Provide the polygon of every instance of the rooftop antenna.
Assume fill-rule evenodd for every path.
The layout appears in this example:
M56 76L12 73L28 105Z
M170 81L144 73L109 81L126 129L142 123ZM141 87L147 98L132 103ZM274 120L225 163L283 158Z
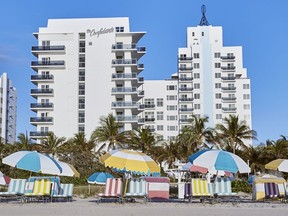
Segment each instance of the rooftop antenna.
M201 20L199 24L201 26L209 26L209 23L207 19L206 18L205 14L206 10L206 6L203 4L201 7L202 16Z

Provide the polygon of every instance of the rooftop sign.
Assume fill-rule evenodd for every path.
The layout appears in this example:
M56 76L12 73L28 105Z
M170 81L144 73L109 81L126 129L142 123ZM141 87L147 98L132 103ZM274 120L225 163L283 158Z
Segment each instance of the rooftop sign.
M97 36L97 38L102 34L112 33L114 32L114 28L112 27L110 28L102 28L99 30L91 29L87 29L87 31L86 31L89 36L90 34L90 37Z

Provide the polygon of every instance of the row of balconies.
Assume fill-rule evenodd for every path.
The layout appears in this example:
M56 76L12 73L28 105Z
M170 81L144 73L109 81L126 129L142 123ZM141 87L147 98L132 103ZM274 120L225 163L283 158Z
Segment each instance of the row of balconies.
M226 62L227 61L235 61L235 56L221 56L220 58L221 60ZM192 61L193 59L193 57L179 57L178 60L179 61L183 62L186 61Z

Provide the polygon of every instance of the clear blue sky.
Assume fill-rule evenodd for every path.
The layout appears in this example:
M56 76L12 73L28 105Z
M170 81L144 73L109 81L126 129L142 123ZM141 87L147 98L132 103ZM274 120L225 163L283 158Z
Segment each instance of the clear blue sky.
M148 52L141 61L146 65L143 73L144 79L162 79L169 78L172 73L176 72L177 64L177 49L186 45L186 27L198 25L201 18L200 8L202 4L206 5L207 11L206 16L210 24L214 26L223 26L224 46L242 46L244 67L247 68L248 74L251 80L253 129L258 132L258 139L255 143L264 142L268 139L276 140L282 135L288 135L287 125L288 115L287 109L288 105L287 95L288 69L288 25L287 0L263 0L259 1L243 0L239 1L223 0L216 1L212 0L153 0L137 1L127 0L123 1L115 0L96 1L92 0L71 1L65 0L51 0L44 2L33 0L24 1L20 0L1 1L0 14L0 74L7 72L9 77L13 82L18 91L18 106L17 133L34 130L36 129L29 124L29 118L35 115L29 109L30 103L35 101L30 95L30 89L35 87L30 82L30 76L36 73L30 67L30 62L35 59L30 50L32 45L38 44L32 33L37 32L39 27L46 27L48 18L86 18L109 17L129 17L131 31L146 31L147 33L138 45L146 46Z

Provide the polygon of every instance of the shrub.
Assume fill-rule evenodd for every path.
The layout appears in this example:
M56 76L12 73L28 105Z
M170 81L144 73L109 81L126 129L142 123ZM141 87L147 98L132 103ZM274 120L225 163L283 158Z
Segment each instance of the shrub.
M247 181L239 180L234 180L236 181L232 181L232 190L233 192L237 192L252 193L252 189L250 185L249 185Z

